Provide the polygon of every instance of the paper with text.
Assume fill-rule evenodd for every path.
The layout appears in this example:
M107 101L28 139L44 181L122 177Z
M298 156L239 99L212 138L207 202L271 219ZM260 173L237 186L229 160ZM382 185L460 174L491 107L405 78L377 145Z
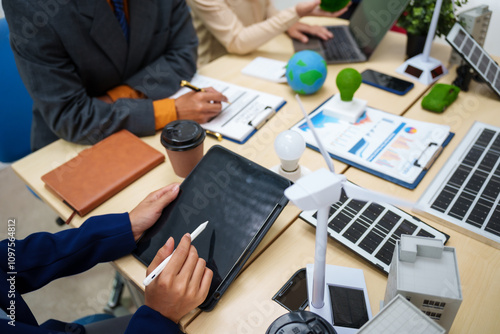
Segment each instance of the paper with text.
M212 87L226 96L230 103L222 102L222 110L219 115L207 123L201 124L204 129L219 133L226 138L232 139L238 142L244 142L256 129L252 121L258 118L260 114L265 113L271 108L275 111L279 110L286 102L282 97L258 91L196 74L190 82L194 85L201 88ZM190 91L189 88L184 87L171 97L176 98Z

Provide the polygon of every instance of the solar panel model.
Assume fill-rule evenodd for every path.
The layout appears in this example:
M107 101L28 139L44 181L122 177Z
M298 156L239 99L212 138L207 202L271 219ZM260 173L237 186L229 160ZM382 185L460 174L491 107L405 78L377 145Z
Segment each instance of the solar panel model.
M458 22L454 25L446 37L447 41L462 57L481 77L492 89L500 97L500 67L485 51L481 45L477 42L474 39Z
M495 247L500 249L500 128L479 122L475 122L417 203L416 209L424 215L436 217L448 226Z
M328 232L329 236L346 246L381 270L388 274L390 265L397 240L404 234L428 237L441 239L445 244L450 237L439 231L415 217L391 205L373 202L364 202L348 198L343 189L341 199L330 207L328 226ZM317 210L302 211L299 217L316 227Z

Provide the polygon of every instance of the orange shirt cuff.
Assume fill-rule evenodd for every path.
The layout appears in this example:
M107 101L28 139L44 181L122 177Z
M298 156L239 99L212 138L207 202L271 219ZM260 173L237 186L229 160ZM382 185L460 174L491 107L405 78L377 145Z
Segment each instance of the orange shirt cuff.
M135 90L129 86L125 85L120 85L108 91L107 90L107 95L110 97L113 102L121 98L125 98L134 99L144 98L145 96L144 94L140 92Z
M167 124L177 119L177 115L175 105L175 100L167 98L165 99L153 101L153 105L155 118L155 126L156 130L160 130Z

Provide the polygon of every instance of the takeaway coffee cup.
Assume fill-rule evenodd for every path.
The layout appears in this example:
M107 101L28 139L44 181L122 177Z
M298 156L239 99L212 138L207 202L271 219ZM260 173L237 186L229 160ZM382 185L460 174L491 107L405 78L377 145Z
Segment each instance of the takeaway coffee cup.
M161 136L161 143L166 149L168 157L171 162L175 173L180 177L185 178L202 158L203 156L203 144L206 134L204 130L197 122L189 120L176 120L166 125L163 130Z

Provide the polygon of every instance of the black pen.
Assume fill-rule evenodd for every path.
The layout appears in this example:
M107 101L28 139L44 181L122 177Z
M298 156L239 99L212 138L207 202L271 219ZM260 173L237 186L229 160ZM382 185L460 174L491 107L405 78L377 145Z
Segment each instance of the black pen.
M204 92L206 91L202 88L199 88L193 85L187 81L186 80L182 80L180 84L181 87L187 87L191 89L196 92Z

